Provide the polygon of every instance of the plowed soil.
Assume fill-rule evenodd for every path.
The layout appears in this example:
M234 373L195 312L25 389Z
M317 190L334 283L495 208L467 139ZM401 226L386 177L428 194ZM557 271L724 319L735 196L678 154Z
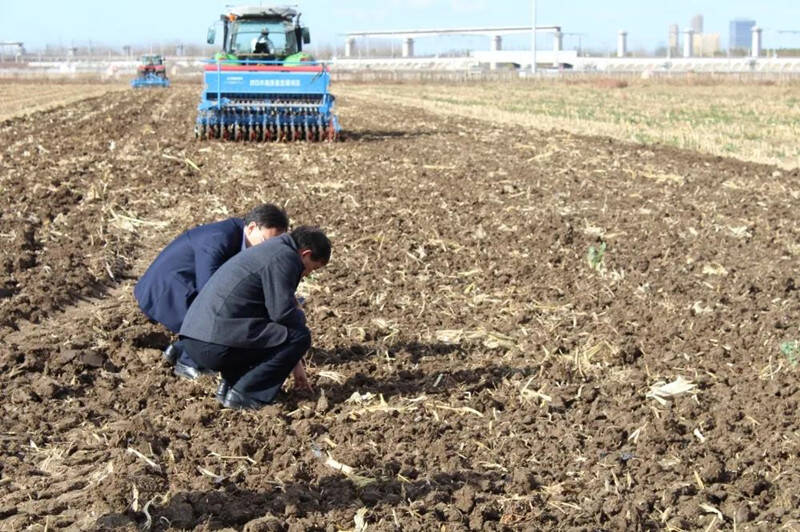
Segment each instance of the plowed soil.
M178 86L165 91L118 92L0 123L0 383L0 529L305 530L481 530L800 529L800 449L798 372L779 346L799 337L800 175L796 172L664 148L507 127L373 101L347 99L347 87L337 87L347 140L331 144L198 143L191 135L198 89ZM221 410L210 377L194 383L177 379L160 359L171 336L141 315L132 296L133 283L163 246L188 227L242 213L263 200L284 204L295 223L321 225L335 244L331 264L303 286L315 344L308 356L315 394L294 393L260 412ZM681 379L694 386L676 395L653 398L652 387Z

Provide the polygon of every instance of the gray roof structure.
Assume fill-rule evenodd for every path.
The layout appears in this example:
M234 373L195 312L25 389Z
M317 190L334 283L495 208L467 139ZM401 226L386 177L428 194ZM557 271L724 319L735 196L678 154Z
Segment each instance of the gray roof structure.
M289 20L293 19L299 12L293 6L283 5L276 5L274 6L236 6L228 9L227 13L232 14L240 18L269 18L274 17Z
M524 33L529 33L533 30L531 26L516 26L512 27L492 27L470 28L447 28L419 30L400 30L388 31L384 30L372 31L360 31L348 32L344 35L348 37L368 37L391 38L411 38L450 35L484 35L488 36L517 34ZM536 26L536 32L552 32L557 33L561 31L561 26Z

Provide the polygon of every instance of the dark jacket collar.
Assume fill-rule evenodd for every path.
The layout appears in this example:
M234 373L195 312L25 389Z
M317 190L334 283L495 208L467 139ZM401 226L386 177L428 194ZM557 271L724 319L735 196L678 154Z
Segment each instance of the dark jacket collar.
M298 249L297 245L292 237L287 233L285 233L276 237L275 237L285 244L292 248L296 252Z

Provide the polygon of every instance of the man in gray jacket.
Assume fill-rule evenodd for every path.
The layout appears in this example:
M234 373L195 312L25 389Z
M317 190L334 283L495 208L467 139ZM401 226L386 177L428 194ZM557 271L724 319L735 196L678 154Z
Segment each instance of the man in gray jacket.
M216 396L225 407L239 409L255 409L270 403L275 397L289 373L293 373L296 386L310 389L301 358L311 345L311 334L306 325L305 316L294 295L301 278L328 264L331 251L330 241L320 229L303 226L237 254L215 272L189 308L180 331L180 347L183 352L176 364L188 364L221 372L222 380Z

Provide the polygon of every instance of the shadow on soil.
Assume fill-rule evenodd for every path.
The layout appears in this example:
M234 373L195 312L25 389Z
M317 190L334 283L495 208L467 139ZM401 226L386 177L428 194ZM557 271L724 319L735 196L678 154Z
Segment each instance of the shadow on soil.
M435 132L419 131L390 131L368 130L358 130L356 131L346 131L341 134L341 140L347 142L369 142L384 141L399 138L409 138L429 136Z
M334 383L324 386L326 396L330 405L343 403L356 391L361 394L370 393L387 398L400 395L409 398L415 398L423 395L431 397L452 395L454 388L464 393L477 394L483 390L496 388L504 379L517 374L527 376L533 373L533 368L518 368L507 366L496 366L473 370L445 371L428 374L421 370L402 370L388 378L384 377L376 378L360 373L354 376L341 385Z
M413 363L419 362L422 357L447 355L459 352L463 350L461 346L452 344L438 343L400 342L388 346L384 355L393 358L403 354L409 355ZM376 356L376 350L362 344L353 344L348 347L341 347L331 351L316 350L312 349L312 355L314 359L327 364L342 364L350 362L363 360Z
M327 523L314 517L338 510L350 510L354 512L363 507L372 508L378 505L396 507L410 500L424 499L440 522L468 522L470 513L479 501L475 500L472 489L462 490L466 485L481 490L504 492L508 488L509 474L498 472L478 473L467 471L456 473L440 473L429 478L409 479L413 472L401 471L400 463L388 462L374 483L358 488L344 476L324 476L317 482L305 472L306 479L283 485L267 492L259 492L238 488L234 482L227 480L216 490L184 492L177 493L162 505L156 500L147 508L151 521L150 530L189 529L202 525L203 530L216 530L247 525L246 530L273 531L286 530L290 523L309 518L307 530L326 530ZM145 513L129 511L122 513L110 513L99 518L95 524L97 530L137 529L148 524ZM516 477L514 489L531 489L536 483L532 476ZM500 517L490 509L482 509L481 513L488 520L496 520ZM342 522L337 524L346 528L353 523Z
M460 359L464 347L452 344L407 342L394 344L388 348L385 354L379 356L375 350L359 344L355 344L328 352L320 351L314 353L313 358L321 363L334 366L372 359L375 365L368 365L341 384L327 381L317 387L324 390L330 405L344 403L354 392L381 395L385 398L400 395L412 398L422 395L450 395L454 389L475 394L485 389L495 388L505 379L517 374L527 377L533 374L538 368L487 365L478 369L453 370L449 369L430 371L416 367L412 369L399 369L388 376L380 375L379 367L386 364L386 356L390 361L405 357L416 366L425 357L454 356ZM458 367L458 362L450 361L446 368Z

